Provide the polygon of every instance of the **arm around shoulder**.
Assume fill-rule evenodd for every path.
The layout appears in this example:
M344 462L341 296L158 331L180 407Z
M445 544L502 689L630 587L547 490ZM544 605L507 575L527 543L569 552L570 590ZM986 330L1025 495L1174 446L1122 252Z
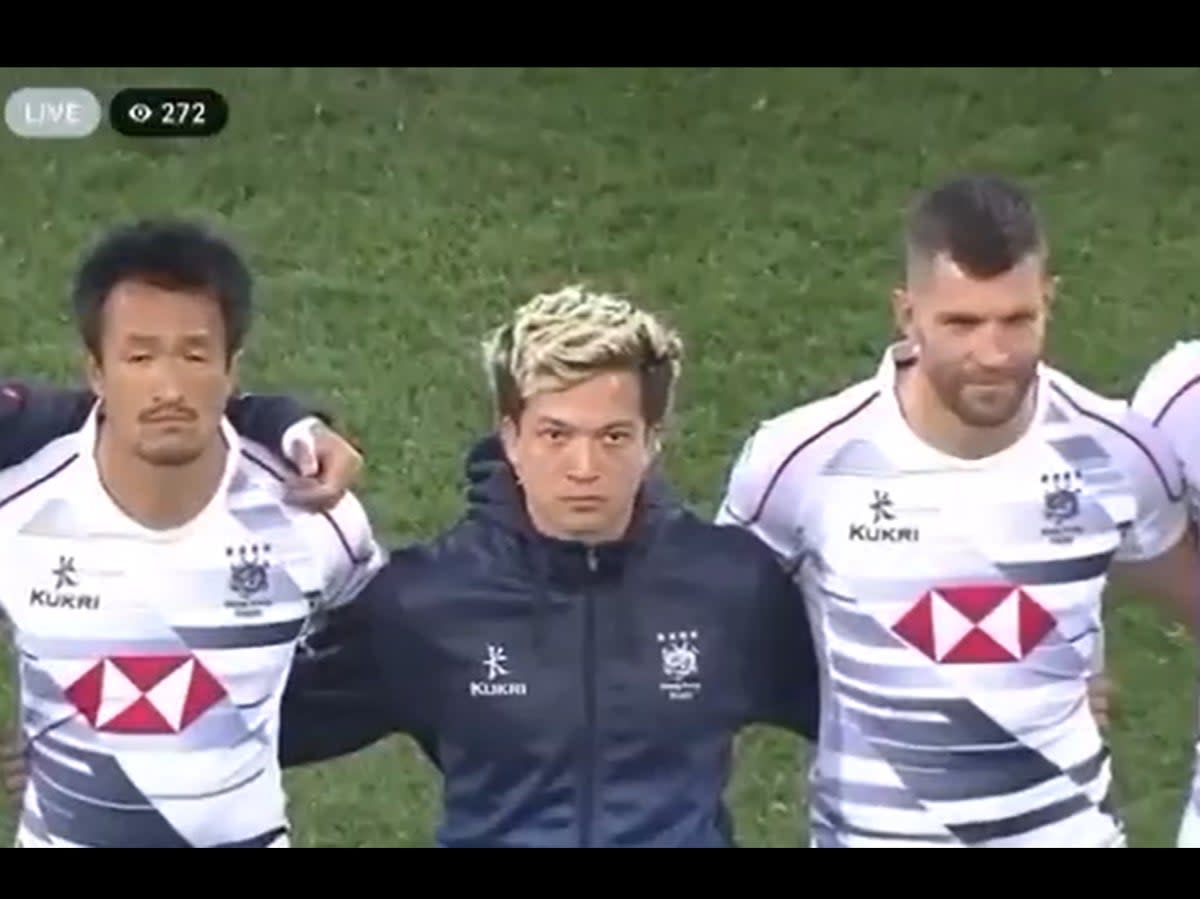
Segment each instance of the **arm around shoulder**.
M67 389L37 385L23 381L0 382L0 468L15 466L32 456L48 444L82 427L97 401L95 394L89 389Z
M226 408L226 415L234 429L244 436L276 452L287 452L286 435L298 425L321 423L332 428L330 415L307 405L288 395L271 394L239 393L229 399Z
M295 657L282 700L279 757L284 768L325 760L358 751L393 733L396 729L387 688L388 680L378 657L377 629L387 624L389 606L394 600L390 569L385 567L357 591L354 601L333 608L323 615L319 625L306 634Z
M766 546L762 546L757 571L755 618L751 623L748 656L751 690L754 698L752 722L785 728L813 741L817 740L820 718L821 668L804 594L792 576L788 574Z
M432 759L436 751L436 688L430 689L429 676L433 664L409 606L408 594L420 592L425 582L424 559L419 546L383 554L371 536L360 535L359 548L379 553L371 562L343 565L334 577L332 601L322 608L296 657L284 697L280 757L285 767L318 761L354 752L392 734L406 734L417 740Z

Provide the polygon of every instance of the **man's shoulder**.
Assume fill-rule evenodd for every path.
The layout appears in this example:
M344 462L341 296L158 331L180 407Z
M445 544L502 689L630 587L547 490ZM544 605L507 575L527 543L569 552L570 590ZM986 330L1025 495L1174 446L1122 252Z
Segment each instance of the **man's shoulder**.
M762 420L753 428L743 443L735 467L744 476L752 476L755 480L770 481L779 478L787 469L829 457L841 445L857 436L869 419L869 413L880 406L881 386L872 378L855 382L846 387L800 404L784 412Z
M1107 393L1089 385L1062 369L1048 365L1043 367L1044 383L1049 392L1048 403L1049 411L1045 421L1049 425L1066 419L1074 422L1080 427L1103 431L1110 430L1129 416L1130 407L1128 399L1119 395Z
M1128 399L1096 390L1059 370L1047 368L1051 413L1047 415L1046 426L1057 431L1065 426L1066 432L1051 441L1079 465L1093 466L1107 464L1115 465L1136 479L1155 482L1169 498L1175 499L1182 490L1181 479L1173 454L1163 435L1145 415L1133 408Z
M1177 342L1150 364L1135 390L1132 400L1132 408L1157 426L1173 412L1200 408L1200 340L1192 339Z
M61 476L71 470L80 457L77 436L73 433L51 441L18 464L0 469L0 514L11 504L21 499L32 498L57 489L62 485Z
M322 546L339 548L353 561L370 554L373 529L366 509L359 496L348 490L333 507L327 510L313 511L288 500L287 485L293 471L291 465L275 451L253 441L242 438L240 447L237 472L231 485L229 501L233 510L243 504L275 506L284 517L314 541Z
M764 563L777 564L775 555L752 531L732 523L708 520L689 510L682 510L673 516L672 521L660 532L659 541L672 547L682 564L690 566L713 564L724 567L753 570Z

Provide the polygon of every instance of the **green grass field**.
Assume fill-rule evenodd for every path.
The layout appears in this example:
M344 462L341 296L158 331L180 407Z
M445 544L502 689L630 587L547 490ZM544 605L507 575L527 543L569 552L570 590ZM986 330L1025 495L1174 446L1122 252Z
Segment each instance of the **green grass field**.
M80 250L100 229L127 216L157 213L201 215L231 230L243 243L260 278L260 317L247 358L247 386L320 398L365 445L370 466L362 491L379 529L389 539L433 533L458 513L462 450L489 422L475 347L480 331L533 292L574 279L633 294L675 320L690 341L682 406L667 453L678 489L711 512L732 453L755 421L870 372L890 331L889 292L897 275L899 226L904 205L914 190L965 168L993 169L1022 179L1037 192L1052 230L1061 285L1050 358L1097 388L1124 393L1171 341L1200 331L1200 126L1194 112L1200 72L1189 70L691 70L152 70L4 71L3 93L29 85L85 85L103 99L129 85L212 85L229 98L232 122L220 137L189 142L124 139L106 130L79 142L28 141L0 132L0 372L71 382L79 377L79 355L67 304L67 283ZM1172 839L1189 764L1193 657L1184 639L1135 598L1119 597L1111 608L1110 662L1120 689L1114 736L1125 810L1136 846L1162 845ZM427 846L436 820L438 785L406 741L397 739L344 760L287 775L300 846ZM742 841L749 846L796 846L805 841L796 743L775 733L752 733L742 743L732 797ZM11 685L0 684L0 722L12 720ZM11 842L11 810L0 813L0 840Z

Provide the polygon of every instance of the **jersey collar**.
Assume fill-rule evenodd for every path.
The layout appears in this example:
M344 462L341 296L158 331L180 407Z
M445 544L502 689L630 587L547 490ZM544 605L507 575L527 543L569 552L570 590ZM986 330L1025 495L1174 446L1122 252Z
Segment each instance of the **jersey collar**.
M132 533L142 538L152 540L173 540L188 533L209 519L215 510L222 506L238 466L241 444L239 436L227 418L223 417L220 422L220 429L227 447L225 467L220 481L209 502L191 521L173 529L156 529L145 527L128 516L111 497L101 481L95 454L102 403L96 402L76 436L79 456L79 489L87 498L87 502L104 526L120 533Z
M914 458L941 467L977 468L993 465L1019 453L1030 441L1035 439L1049 411L1049 395L1046 365L1039 362L1033 384L1035 395L1035 410L1029 426L1021 437L1010 446L992 455L978 459L969 459L951 455L928 444L913 431L905 417L896 391L898 371L917 359L918 350L906 341L897 341L888 345L882 355L875 377L885 415L885 422L892 438L905 448Z

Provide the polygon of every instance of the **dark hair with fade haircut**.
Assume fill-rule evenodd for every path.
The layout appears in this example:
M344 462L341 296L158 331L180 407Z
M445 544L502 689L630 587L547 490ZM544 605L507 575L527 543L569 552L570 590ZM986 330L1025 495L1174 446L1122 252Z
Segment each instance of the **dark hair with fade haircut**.
M1019 185L1002 177L989 174L968 174L950 180L920 195L910 209L905 236L908 267L928 265L938 255L945 254L973 278L990 278L1002 274L1035 252L1046 259L1047 247L1042 221L1032 199Z
M179 219L145 219L114 228L103 235L84 257L76 273L72 298L80 334L88 350L99 360L104 307L112 290L122 282L137 282L167 289L208 293L219 305L224 323L226 358L230 359L242 346L251 322L253 280L247 265L231 242L203 224Z

